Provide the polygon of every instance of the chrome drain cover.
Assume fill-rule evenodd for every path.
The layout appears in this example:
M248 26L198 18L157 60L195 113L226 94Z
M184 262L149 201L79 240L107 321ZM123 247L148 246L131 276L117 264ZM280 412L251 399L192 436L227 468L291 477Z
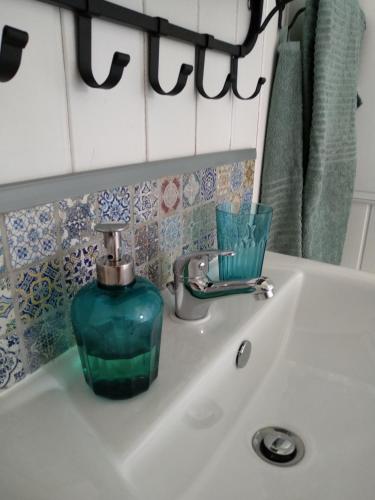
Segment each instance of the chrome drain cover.
M299 436L288 430L278 427L266 427L256 432L252 440L252 445L254 450L261 459L271 464L283 467L288 467L296 464L301 461L305 453L305 448L303 442Z

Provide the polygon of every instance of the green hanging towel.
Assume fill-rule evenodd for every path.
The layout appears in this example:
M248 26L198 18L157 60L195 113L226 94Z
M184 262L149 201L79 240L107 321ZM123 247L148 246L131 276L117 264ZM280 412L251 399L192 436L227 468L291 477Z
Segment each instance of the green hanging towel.
M302 61L300 43L288 41L288 30L284 28L280 34L280 43L278 49L278 57L270 104L262 176L261 202L273 207L273 218L268 246L268 250L295 256L302 256L302 225L301 221L302 213L303 173L303 138L302 73Z
M365 25L365 19L357 0L307 0L303 38L304 112L305 181L303 199L303 257L340 265L353 193L356 168L356 136L355 117L357 106L357 84L359 69L360 51Z

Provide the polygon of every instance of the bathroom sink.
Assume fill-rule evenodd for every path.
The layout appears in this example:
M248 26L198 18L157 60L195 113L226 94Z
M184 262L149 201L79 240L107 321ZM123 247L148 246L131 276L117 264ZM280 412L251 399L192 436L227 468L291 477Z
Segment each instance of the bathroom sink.
M173 299L165 292L166 303L159 376L148 392L128 401L110 401L96 397L84 383L77 351L73 349L0 396L0 496L2 500L229 500L317 500L374 500L375 438L375 276L274 254L267 254L264 273L274 281L278 293L269 301L257 301L250 295L236 295L218 299L211 305L209 318L196 322L184 322L173 316ZM296 433L304 443L305 455L297 465L283 467L265 462L253 451L252 438L258 430L270 426L282 427ZM245 368L238 369L235 362L239 347L244 340L251 341L252 351Z

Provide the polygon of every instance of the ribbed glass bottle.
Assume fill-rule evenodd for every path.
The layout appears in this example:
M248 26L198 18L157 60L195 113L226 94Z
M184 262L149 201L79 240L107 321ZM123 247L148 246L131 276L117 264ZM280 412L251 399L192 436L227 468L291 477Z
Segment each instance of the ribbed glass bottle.
M144 278L136 277L133 282L125 286L107 286L95 281L80 290L74 299L72 306L72 320L84 374L86 381L96 394L113 399L123 399L132 397L148 389L158 374L158 369L162 323L163 301L159 291L151 282Z

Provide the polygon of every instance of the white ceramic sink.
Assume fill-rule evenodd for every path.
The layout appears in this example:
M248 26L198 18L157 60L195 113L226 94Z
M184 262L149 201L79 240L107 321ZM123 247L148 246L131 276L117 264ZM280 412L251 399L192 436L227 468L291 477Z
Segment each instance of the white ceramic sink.
M166 316L163 330L159 377L148 392L130 401L114 402L96 397L84 383L77 353L74 349L2 395L0 401L0 500L238 500L374 500L375 494L375 276L273 254L268 254L264 271L275 283L278 293L269 301L256 301L250 295L238 295L215 300L208 320L192 323L177 320L172 313L173 299L166 294ZM252 450L251 439L256 430L271 425L284 427L298 434L305 442L306 454L299 464L288 469L264 463ZM246 367L238 370L234 364L238 348L245 338L252 342L252 354Z

